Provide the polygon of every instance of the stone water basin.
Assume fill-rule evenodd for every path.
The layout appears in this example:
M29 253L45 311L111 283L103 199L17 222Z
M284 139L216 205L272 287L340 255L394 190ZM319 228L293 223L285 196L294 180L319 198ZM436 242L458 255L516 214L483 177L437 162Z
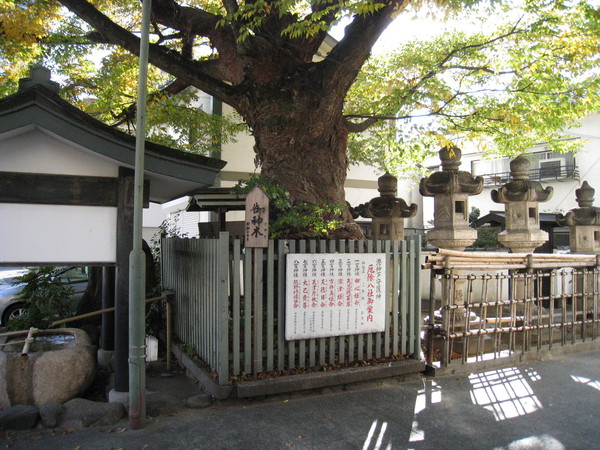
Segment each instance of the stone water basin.
M34 341L30 344L27 356L22 356L23 342L27 338L28 330L11 335L6 341L6 345L0 346L0 409L19 404L26 404L38 406L48 402L63 403L81 394L93 381L95 369L95 351L87 334L82 330L74 328L53 330L40 330L34 336Z

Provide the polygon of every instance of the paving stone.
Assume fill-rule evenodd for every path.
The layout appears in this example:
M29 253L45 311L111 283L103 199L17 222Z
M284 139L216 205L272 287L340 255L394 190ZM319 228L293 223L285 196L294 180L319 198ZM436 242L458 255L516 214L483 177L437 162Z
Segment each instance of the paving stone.
M199 409L208 407L212 405L214 400L213 396L209 394L204 393L192 396L186 399L185 403L187 407L194 409Z
M40 406L39 411L42 425L47 428L54 428L58 426L63 416L65 411L65 407L61 403L55 402L49 402Z
M34 428L37 424L40 417L38 408L31 405L15 405L4 410L0 415L0 428L10 430L22 430Z
M108 403L104 402L96 402L80 398L76 398L64 404L65 410L64 417L60 424L60 428L84 428L92 426L113 425L117 423L124 417L126 412L123 404L115 402Z

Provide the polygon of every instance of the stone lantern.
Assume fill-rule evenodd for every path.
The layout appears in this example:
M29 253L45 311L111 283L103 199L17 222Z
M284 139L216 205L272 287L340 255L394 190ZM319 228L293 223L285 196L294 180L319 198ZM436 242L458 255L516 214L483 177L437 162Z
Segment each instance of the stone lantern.
M477 239L477 231L469 226L469 219L468 196L480 194L483 188L483 177L473 177L469 172L457 170L461 163L461 149L454 147L450 148L444 147L438 152L442 163L442 171L434 173L427 178L421 179L419 188L421 195L434 197L434 228L428 231L427 236L428 242L437 247L458 250L463 250Z
M491 198L495 203L505 203L505 230L499 234L499 241L503 246L508 248L514 253L531 253L536 248L544 244L548 238L548 234L540 228L538 203L547 201L552 197L553 191L552 187L543 188L540 182L529 180L530 161L522 155L511 161L510 168L513 180L496 190L491 190Z
M575 191L578 208L571 209L566 215L558 214L556 221L561 226L570 226L570 249L571 253L595 254L600 254L600 208L594 207L593 204L595 190L585 180L581 187Z
M378 179L378 189L380 196L372 199L368 202L360 205L354 209L355 213L366 218L372 218L375 239L388 240L400 240L404 238L404 219L414 217L417 212L418 206L414 203L409 206L402 198L396 197L397 189L397 178L387 172Z

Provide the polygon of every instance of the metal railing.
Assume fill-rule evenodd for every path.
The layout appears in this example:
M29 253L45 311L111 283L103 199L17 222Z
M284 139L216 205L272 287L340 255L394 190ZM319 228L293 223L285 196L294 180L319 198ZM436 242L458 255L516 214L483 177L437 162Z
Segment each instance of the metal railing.
M530 169L529 176L530 180L539 181L543 181L567 179L572 179L579 180L579 174L578 167L574 164L557 166ZM499 186L508 182L512 181L512 176L511 172L498 172L494 173L489 173L480 175L483 177L485 186Z
M162 239L163 285L174 291L174 334L191 350L209 365L220 385L226 385L234 378L278 372L294 373L303 369L346 365L385 358L419 357L421 349L420 282L420 237L400 241L364 241L270 240L268 248L247 251L239 239L230 239L228 233L221 233L219 239ZM384 332L307 339L285 340L285 305L286 257L287 253L386 253L388 267L385 328ZM260 283L258 290L253 283Z

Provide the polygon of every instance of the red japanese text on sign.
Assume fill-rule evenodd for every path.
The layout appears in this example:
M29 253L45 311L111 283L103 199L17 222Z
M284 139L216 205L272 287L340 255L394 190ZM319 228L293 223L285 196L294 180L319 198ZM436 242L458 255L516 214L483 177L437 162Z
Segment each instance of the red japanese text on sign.
M384 254L287 254L286 283L286 339L296 339L365 333L383 331L385 315L385 272L386 258Z

